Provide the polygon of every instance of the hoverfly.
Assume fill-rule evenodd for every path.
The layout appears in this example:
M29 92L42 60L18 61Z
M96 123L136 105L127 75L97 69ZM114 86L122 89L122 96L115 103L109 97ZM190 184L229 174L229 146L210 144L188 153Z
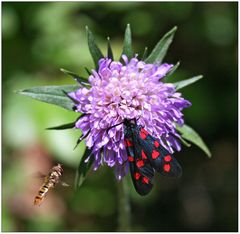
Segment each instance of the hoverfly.
M34 201L34 205L41 205L43 201L46 196L46 195L50 189L55 187L59 182L64 186L69 186L69 185L59 180L63 172L63 170L61 166L61 164L57 164L56 166L52 167L53 168L49 171L48 175L44 176L44 182L40 188L36 196L35 197Z

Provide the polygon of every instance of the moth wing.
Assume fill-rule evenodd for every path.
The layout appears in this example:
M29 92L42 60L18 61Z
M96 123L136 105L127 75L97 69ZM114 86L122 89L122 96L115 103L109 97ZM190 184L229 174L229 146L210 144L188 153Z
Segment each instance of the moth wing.
M153 180L154 175L154 171L150 163L147 159L142 158L140 145L133 139L127 138L129 139L125 139L125 143L128 155L128 159L130 168L130 171L132 179L135 189L138 193L139 194L143 196L148 194L151 190L153 186L152 182Z
M139 128L138 135L137 133L138 140L144 151L150 163L154 169L162 175L164 176L175 177L180 177L182 174L182 169L180 165L177 161L174 156L169 153L160 143L158 139L149 134L144 128Z

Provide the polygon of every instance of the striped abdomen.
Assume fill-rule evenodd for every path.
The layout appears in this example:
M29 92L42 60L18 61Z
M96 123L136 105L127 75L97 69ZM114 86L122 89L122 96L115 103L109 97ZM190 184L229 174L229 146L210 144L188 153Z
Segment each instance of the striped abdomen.
M53 184L49 181L45 183L44 183L39 190L37 195L36 196L34 200L34 205L41 205L41 204L43 201L46 195L49 190L49 189L53 187Z

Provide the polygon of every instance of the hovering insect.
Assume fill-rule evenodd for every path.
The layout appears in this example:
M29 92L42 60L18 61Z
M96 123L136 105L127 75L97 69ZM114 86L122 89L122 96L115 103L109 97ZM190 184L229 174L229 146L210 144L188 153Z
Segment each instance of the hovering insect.
M65 183L60 181L60 179L61 176L63 172L63 170L61 166L61 164L57 164L56 166L52 167L53 168L49 171L48 175L44 176L44 182L42 186L40 188L36 196L35 197L34 201L34 205L41 205L43 201L46 196L47 192L52 188L53 188L60 182L64 186L69 186L69 185Z
M159 172L162 176L180 177L182 173L182 170L180 165L177 161L160 143L158 139L152 136L141 126L136 124L136 119L134 119L134 123L130 120L125 119L123 123L124 125L124 136L125 146L127 151L128 157L128 161L130 166L130 170L133 183L136 190L140 195L147 195L151 190L154 184L152 184L155 171Z

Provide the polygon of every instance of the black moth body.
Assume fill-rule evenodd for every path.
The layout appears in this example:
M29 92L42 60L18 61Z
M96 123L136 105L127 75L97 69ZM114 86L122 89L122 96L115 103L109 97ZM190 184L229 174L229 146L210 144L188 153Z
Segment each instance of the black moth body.
M124 138L126 150L127 150L128 158L132 180L135 188L138 193L143 196L148 194L151 190L153 186L153 180L155 171L159 172L162 176L176 177L180 177L182 173L182 170L180 165L174 157L160 144L159 140L150 135L142 126L138 125L134 119L134 123L130 120L124 120Z

